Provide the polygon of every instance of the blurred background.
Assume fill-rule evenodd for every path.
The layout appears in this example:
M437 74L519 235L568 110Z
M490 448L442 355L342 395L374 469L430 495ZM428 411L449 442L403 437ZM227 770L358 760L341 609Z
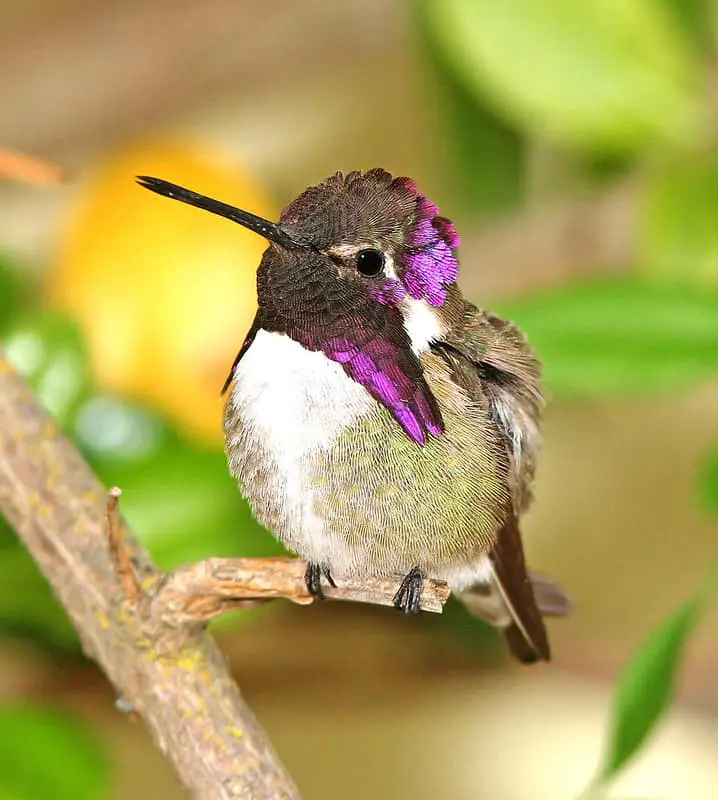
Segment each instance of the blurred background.
M685 615L707 583L718 531L718 69L718 4L713 0L513 0L368 0L271 2L252 0L3 0L0 9L0 176L0 344L107 484L122 486L125 515L163 569L211 555L267 555L280 552L272 537L255 524L226 470L222 448L220 387L255 312L254 274L264 243L242 229L135 187L135 174L157 175L272 218L303 189L335 171L379 167L410 176L460 229L463 291L474 302L504 313L524 326L545 361L550 398L534 506L523 525L530 564L557 577L577 602L573 618L549 624L555 662L526 670L510 663L498 637L452 604L441 617L402 618L392 611L337 603L299 609L282 602L221 621L216 630L244 692L307 800L440 797L455 800L555 800L578 797L608 752L634 753L620 730L637 744L670 694L670 671L676 670L676 696L659 728L615 780L612 798L718 798L718 643L715 608ZM0 796L20 800L179 798L183 795L143 728L115 710L113 693L95 666L83 660L76 636L29 557L0 518ZM17 168L12 152L43 159L63 171Z

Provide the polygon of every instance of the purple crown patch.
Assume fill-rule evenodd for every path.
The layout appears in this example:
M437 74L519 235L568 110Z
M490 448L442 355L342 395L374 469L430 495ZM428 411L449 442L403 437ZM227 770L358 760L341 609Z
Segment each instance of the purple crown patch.
M410 296L416 299L426 299L431 306L441 306L447 300L447 287L458 279L459 265L453 251L461 242L452 222L444 217L439 216L438 208L423 196L419 195L417 201L417 217L409 234L407 252L404 258L404 282Z

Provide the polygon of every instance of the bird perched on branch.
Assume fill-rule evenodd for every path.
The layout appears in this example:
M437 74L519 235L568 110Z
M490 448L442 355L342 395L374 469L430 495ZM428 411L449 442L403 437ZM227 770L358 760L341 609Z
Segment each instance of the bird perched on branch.
M225 414L226 449L230 468L258 519L288 547L308 561L306 580L310 593L322 597L322 582L349 577L403 576L394 599L396 607L408 613L418 612L423 581L428 577L445 580L472 613L501 628L513 656L526 663L551 659L543 616L568 614L570 603L555 582L527 571L519 528L519 516L529 504L539 442L539 422L542 409L541 366L519 328L463 299L457 284L459 238L454 227L409 179L375 169L365 172L338 173L301 193L275 223L156 178L140 177L140 184L155 192L226 217L262 235L269 243L257 271L258 311L224 385L229 391Z

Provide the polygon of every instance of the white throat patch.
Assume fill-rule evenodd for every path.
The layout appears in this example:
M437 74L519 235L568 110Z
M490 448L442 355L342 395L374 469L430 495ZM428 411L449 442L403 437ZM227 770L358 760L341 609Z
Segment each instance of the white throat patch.
M435 309L430 306L426 300L417 300L407 295L398 305L404 321L404 326L410 340L413 352L418 356L427 350L432 342L441 339L445 332L445 328L441 323L440 318ZM391 257L386 256L385 265L385 273L390 279L399 280Z
M435 310L424 300L418 300L408 297L400 302L399 307L404 319L404 325L410 340L413 352L418 356L429 349L431 343L442 338L445 330Z

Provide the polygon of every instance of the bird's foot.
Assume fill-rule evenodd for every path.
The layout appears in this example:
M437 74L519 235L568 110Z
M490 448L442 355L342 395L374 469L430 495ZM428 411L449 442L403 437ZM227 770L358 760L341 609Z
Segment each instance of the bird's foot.
M400 585L398 590L394 596L393 601L395 608L407 614L417 614L421 609L420 601L425 577L423 573L418 567L413 567L404 578Z
M332 587L336 588L336 584L332 577L328 568L308 561L304 578L308 592L314 597L320 599L324 599L324 593L322 585L322 577L324 577Z

